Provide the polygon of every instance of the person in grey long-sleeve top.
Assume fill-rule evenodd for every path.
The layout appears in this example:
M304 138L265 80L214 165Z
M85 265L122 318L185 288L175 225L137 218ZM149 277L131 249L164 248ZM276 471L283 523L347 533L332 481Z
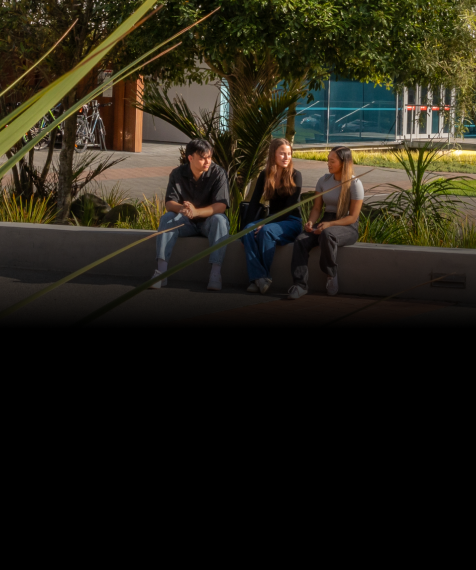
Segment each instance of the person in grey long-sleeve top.
M308 221L304 227L305 231L299 235L294 243L292 262L292 272L294 284L290 289L288 299L294 300L299 298L307 293L309 273L308 265L310 250L319 245L321 249L320 262L320 268L327 276L327 293L334 296L338 291L337 266L337 247L354 244L358 239L358 220L362 206L364 195L364 189L361 181L353 176L353 163L351 150L343 146L339 146L332 149L328 157L328 164L329 174L325 175L318 180L316 187L316 193L328 192L316 198ZM315 225L320 216L323 204L325 204L325 213L319 224Z

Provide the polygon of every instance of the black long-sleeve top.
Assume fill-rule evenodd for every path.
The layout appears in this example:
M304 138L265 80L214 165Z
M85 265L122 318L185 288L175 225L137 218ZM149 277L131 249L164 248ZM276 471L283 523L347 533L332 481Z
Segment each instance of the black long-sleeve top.
M276 191L274 197L268 201L270 209L269 215L275 214L284 209L300 202L300 197L302 186L302 174L295 169L292 176L296 186L292 195L286 195L280 196L278 191ZM264 190L266 177L266 173L264 169L259 176L252 196L248 210L246 223L254 221ZM278 222L288 219L288 217L293 216L301 218L300 208L296 207L295 209L273 221Z

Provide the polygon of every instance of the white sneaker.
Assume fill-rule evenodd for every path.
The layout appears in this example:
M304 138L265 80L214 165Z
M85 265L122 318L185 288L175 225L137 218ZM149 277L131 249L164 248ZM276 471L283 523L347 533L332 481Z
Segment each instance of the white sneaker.
M259 279L255 281L255 282L258 287L261 294L265 294L270 287L272 283L272 280L268 278L259 278Z
M289 289L288 294L289 292L287 299L290 300L296 300L305 295L309 292L308 291L299 286L294 285Z
M167 284L167 278L165 279L157 282L150 286L149 289L159 289L166 286ZM158 276L162 273L157 270L156 269L152 277L151 278L159 277Z
M337 273L336 276L332 278L331 277L327 277L326 290L327 288L327 294L332 296L337 294L338 290L338 284Z
M210 276L209 282L207 288L208 290L219 291L222 289L222 277L220 276Z
M256 281L252 281L254 282L251 282L246 291L252 293L257 293L260 291L258 286L256 283Z

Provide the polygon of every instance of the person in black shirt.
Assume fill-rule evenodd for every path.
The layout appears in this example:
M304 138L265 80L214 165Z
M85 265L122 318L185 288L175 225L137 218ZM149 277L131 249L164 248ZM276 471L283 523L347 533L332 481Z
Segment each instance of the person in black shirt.
M271 266L277 245L285 245L293 242L302 230L301 216L300 209L297 205L300 200L302 181L301 173L294 169L292 161L292 149L290 143L285 139L276 139L271 142L266 168L260 173L249 205L246 219L247 227L258 222L256 218L262 197L269 201L270 215L277 213L286 208L296 204L296 208L290 212L277 218L274 222L261 226L256 230L245 235L242 239L245 248L248 273L250 282L247 292L259 292L263 294L268 290L272 282L270 275Z
M229 237L229 222L225 212L229 205L229 187L227 175L223 168L212 162L213 147L206 140L196 139L189 142L186 147L186 153L189 163L174 169L171 174L166 192L166 213L161 217L158 231L177 227L173 231L157 236L157 252L158 268L152 277L155 277L167 270L169 260L178 237L206 236L211 246ZM212 265L208 286L208 290L222 290L221 266L226 250L226 246L210 254L209 260ZM155 283L151 288L160 288L166 285L166 279Z

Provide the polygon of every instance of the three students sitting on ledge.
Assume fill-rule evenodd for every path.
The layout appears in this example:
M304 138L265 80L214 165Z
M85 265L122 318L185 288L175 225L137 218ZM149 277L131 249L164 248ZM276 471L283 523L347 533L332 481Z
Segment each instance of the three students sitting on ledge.
M271 142L266 167L260 174L248 208L246 227L256 224L255 218L262 200L269 201L270 216L296 204L294 209L265 226L265 218L261 227L241 238L245 251L250 284L246 291L264 294L272 284L270 273L276 246L294 243L291 271L294 283L287 298L294 301L308 292L308 263L310 250L320 244L320 268L327 276L327 293L334 296L338 291L337 268L337 247L355 244L358 239L358 220L364 197L363 185L353 174L352 151L346 147L340 146L332 148L328 158L329 174L322 176L317 182L316 193L331 191L316 197L312 210L303 232L299 204L303 177L293 166L291 144L285 139L276 139ZM211 246L229 237L229 222L225 212L230 204L228 179L225 171L212 161L213 148L206 140L196 139L187 144L186 153L189 163L172 170L166 193L166 213L160 220L159 230L174 229L157 237L157 258L158 266L153 278L166 271L177 237L206 236ZM222 290L221 266L227 249L225 245L211 254L209 260L211 267L208 290ZM150 288L161 288L167 285L166 279L155 284ZM319 221L324 204L326 212Z

